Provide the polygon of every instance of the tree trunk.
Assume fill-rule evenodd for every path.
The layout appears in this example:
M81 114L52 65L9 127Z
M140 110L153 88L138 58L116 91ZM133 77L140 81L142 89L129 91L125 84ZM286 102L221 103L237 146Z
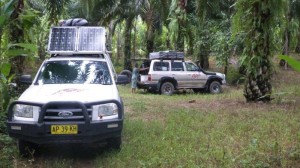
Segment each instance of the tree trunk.
M124 35L125 40L124 57L124 69L130 70L130 71L132 70L131 59L130 61L131 57L131 33L133 17L129 17L128 19L127 17L125 31L125 37Z
M251 31L248 35L247 39L254 43L247 47L248 49L249 62L247 62L247 68L245 85L244 90L244 95L248 103L249 102L258 101L269 102L271 99L272 88L271 83L271 73L272 75L270 56L271 58L271 47L270 49L271 39L268 30L270 30L272 25L269 23L271 15L270 8L262 9L262 6L269 6L261 3L268 3L268 1L259 1L253 4L253 24L254 26Z
M186 16L186 10L187 0L180 0L176 3L178 3L179 8L181 12L180 13L177 17L178 21L178 34L176 46L176 50L184 52L184 38L185 36L184 31L186 27L186 19L185 14Z
M289 40L291 35L290 31L286 29L284 35L284 43L283 50L282 54L285 55L289 55L290 40Z
M178 35L177 39L176 48L177 51L181 51L184 52L184 31L183 33L184 25L183 27L184 23L184 20L178 19L179 20L178 31Z
M295 52L299 54L300 52L300 33L299 33L298 33L297 37L298 41L297 39L297 44L295 50ZM300 30L298 31L300 32Z
M207 70L209 67L209 57L207 53L202 51L201 52L201 48L199 52L197 55L197 61L196 61L198 66L205 70Z
M12 24L10 24L10 39L12 43L19 43L24 42L24 35L22 27L20 25L20 19L19 17L21 13L22 13L24 8L24 4L23 0L18 0L18 1L12 14L10 18ZM25 57L20 55L21 56L17 56L12 59L12 69L11 73L18 74L16 75L22 74L24 69L24 65Z
M193 56L194 52L194 46L193 48L195 40L194 37L194 35L192 31L188 31L189 41L189 45L188 43L189 47L187 53L188 56Z
M121 34L118 30L117 35L117 52L116 61L116 65L119 65L119 60L121 59L123 51L122 53L122 41L120 33Z
M147 43L146 41L147 45L147 56L149 56L149 52L150 53L154 51L154 33L155 27L154 29L154 25L151 21L150 25L148 25L147 32Z
M112 51L112 43L113 33L114 29L113 31L114 25L115 24L114 21L111 21L109 24L108 28L109 28L108 34L107 37L106 49L109 51Z
M201 68L205 70L209 69L209 54L207 52L204 52L200 53L200 64Z

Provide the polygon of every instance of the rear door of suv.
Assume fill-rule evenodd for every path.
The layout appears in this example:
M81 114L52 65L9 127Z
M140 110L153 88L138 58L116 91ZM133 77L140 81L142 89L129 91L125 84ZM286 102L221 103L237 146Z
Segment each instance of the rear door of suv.
M153 63L153 65L151 73L151 83L158 83L158 82L162 77L166 77L166 76L170 77L171 76L170 71L170 61L166 60L162 61L158 60L155 60Z

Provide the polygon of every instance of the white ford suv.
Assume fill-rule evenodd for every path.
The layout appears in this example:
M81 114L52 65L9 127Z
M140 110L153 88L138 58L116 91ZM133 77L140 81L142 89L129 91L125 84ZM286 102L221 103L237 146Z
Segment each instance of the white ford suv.
M173 94L175 90L182 89L193 89L194 92L207 91L214 94L221 93L222 91L222 85L226 84L225 74L214 72L208 72L203 70L194 63L190 61L184 61L183 57L183 53L179 52L169 51L154 53L150 53L150 62L149 71L145 73L143 71L140 76L140 81L137 86L141 89L146 89L150 91L154 91L158 92L162 94L171 95Z
M29 88L20 96L18 100L11 103L9 107L7 125L9 135L18 139L18 144L19 152L23 155L29 154L30 150L37 150L39 145L43 144L58 143L91 143L106 142L111 148L120 149L124 115L123 103L118 91L116 84L120 83L123 84L128 81L127 77L116 75L109 56L105 49L105 29L101 27L55 27L51 29L48 51L51 55L51 58L45 60L39 69L35 78L32 80L30 76L23 76L20 82L31 84Z

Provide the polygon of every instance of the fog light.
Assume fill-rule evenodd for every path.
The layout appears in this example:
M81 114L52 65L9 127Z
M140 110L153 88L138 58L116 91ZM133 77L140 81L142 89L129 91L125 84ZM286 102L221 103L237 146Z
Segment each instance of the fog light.
M117 128L118 126L118 124L109 124L108 123L107 128Z
M21 130L21 126L11 126L11 129L14 130Z

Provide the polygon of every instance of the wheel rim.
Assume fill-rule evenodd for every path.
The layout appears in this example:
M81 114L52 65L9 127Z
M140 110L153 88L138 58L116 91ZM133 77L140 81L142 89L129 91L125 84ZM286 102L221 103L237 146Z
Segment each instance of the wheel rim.
M164 87L164 92L166 93L170 93L171 91L171 89L169 85L168 85Z
M163 93L168 94L172 94L172 90L173 90L171 85L170 84L166 84L168 85L165 85L163 89Z
M213 93L220 93L220 86L217 84L213 84L211 87L212 94Z

